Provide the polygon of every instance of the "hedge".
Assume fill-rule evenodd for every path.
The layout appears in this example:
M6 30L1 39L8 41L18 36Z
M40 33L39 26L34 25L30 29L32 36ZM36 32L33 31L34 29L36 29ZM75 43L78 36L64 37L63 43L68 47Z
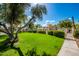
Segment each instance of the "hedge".
M26 31L32 33L36 33L38 31L34 30L32 31Z
M48 31L48 35L52 35L57 37L64 38L65 36L65 35L64 31L53 30L49 30L51 31ZM46 31L37 31L39 32L35 31L27 31L30 32L34 33L38 32L36 33L46 34Z
M59 31L55 30L57 31L53 31L53 35L57 37L64 38L65 37L65 33L63 31Z
M53 31L49 30L51 31L48 31L49 36L50 35L53 35Z
M46 34L46 31L38 31L38 33Z

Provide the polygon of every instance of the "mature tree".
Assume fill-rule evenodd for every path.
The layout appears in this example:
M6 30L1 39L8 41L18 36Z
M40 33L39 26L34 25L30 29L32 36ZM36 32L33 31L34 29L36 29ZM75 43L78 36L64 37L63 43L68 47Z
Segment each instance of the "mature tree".
M72 22L69 20L61 20L63 21L59 21L59 25L62 29L63 26L65 28L72 27Z
M59 28L66 28L67 32L69 27L70 29L72 26L72 21L68 20L63 20L59 21L59 24L57 24L61 27Z
M36 29L39 28L43 27L39 24L37 24L35 25Z
M7 34L8 38L8 40L7 44L10 44L11 47L13 47L14 43L18 41L18 34L21 30L22 29L26 27L32 22L33 22L37 19L42 19L43 15L47 13L47 11L45 5L41 5L37 4L36 6L31 6L31 4L27 4L26 2L26 4L20 3L12 3L10 4L1 4L0 7L0 24L1 28L0 26L0 32L2 32L6 34ZM28 21L27 18L27 14L26 16L27 12L25 15L25 11L31 9L31 17ZM27 20L27 21L24 25L19 27L19 25L20 25L22 21L25 21L23 20Z

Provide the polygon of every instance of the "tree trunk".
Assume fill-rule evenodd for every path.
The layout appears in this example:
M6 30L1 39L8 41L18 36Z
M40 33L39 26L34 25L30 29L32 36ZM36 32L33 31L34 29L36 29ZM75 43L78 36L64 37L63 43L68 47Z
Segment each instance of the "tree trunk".
M74 22L74 17L72 15L72 22L73 34L76 30L75 21Z
M22 27L17 30L15 35L14 37L13 33L12 34L13 37L9 36L12 38L10 38L11 42L11 46L9 47L13 47L15 42L18 42L18 34L20 30L28 25L29 25L33 18L34 19L35 19L34 15L28 22L27 24L26 24ZM14 32L12 31L10 32ZM12 25L12 24L11 23L11 25ZM11 29L12 29L12 28L11 27Z
M15 39L14 38L12 42L9 43L11 44L10 47L13 47L15 43L19 42L18 41L18 38Z
M11 35L13 36L9 36L10 43L10 47L13 47L14 45L14 43L18 42L18 34L14 35L16 36Z

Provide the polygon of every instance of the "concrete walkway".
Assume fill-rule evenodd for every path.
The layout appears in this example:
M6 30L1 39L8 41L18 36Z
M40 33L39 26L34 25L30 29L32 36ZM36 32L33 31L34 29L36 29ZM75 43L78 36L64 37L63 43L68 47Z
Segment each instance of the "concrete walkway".
M59 56L79 56L79 48L77 46L76 42L73 40L72 35L68 34L67 33L67 37L64 41L64 43L58 55Z

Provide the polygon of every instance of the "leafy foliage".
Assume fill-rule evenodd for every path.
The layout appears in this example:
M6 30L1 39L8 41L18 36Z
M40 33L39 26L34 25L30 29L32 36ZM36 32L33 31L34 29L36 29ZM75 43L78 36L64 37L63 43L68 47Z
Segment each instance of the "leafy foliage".
M53 30L49 30L48 33L48 35L56 36L57 37L64 38L65 36L65 35L64 31ZM46 34L46 31L38 31L38 33L35 29L35 31L27 31L33 33L37 33Z
M67 28L71 28L72 26L72 22L69 20L63 20L59 22L59 25L62 29L62 27Z
M74 37L78 39L79 39L79 31L77 29L73 34Z
M38 33L46 34L46 31L38 31Z
M2 15L3 15L3 13L4 13L5 16L3 16L3 19L5 20L5 22L9 23L10 24L11 22L13 22L13 24L17 24L17 23L20 23L22 19L23 20L26 17L24 13L26 8L28 8L30 6L30 4L24 4L23 3L21 4L19 3L17 4L17 3L11 3L11 4L2 4L1 7L4 7L4 8L2 8L2 11L4 11L4 12L2 12ZM5 7L4 6L5 6ZM5 17L6 17L6 18Z
M37 4L36 6L32 7L31 11L32 9L32 14L35 18L42 19L43 14L47 14L47 10L45 6L46 5L41 5Z
M53 31L53 35L57 37L64 38L65 37L65 33L62 31Z
M51 30L49 31L48 32L49 35L53 35L53 30Z
M11 43L10 43L12 47L17 40L18 42L18 33L23 29L24 30L26 26L28 28L29 25L31 29L33 26L32 27L33 23L31 22L36 22L34 21L41 18L42 20L43 14L44 16L47 12L47 10L45 6L46 5L40 5L38 4L32 7L30 5L32 4L26 3L10 3L12 4L9 3L7 4L0 4L0 16L1 22L0 20L0 25L1 29L0 27L0 32L2 32L6 34L7 34L8 38ZM27 19L28 16L26 12L27 11L30 9L31 9L31 18L29 19ZM21 23L26 20L27 22L24 24ZM19 26L22 24L23 26ZM28 13L30 13L29 11Z

